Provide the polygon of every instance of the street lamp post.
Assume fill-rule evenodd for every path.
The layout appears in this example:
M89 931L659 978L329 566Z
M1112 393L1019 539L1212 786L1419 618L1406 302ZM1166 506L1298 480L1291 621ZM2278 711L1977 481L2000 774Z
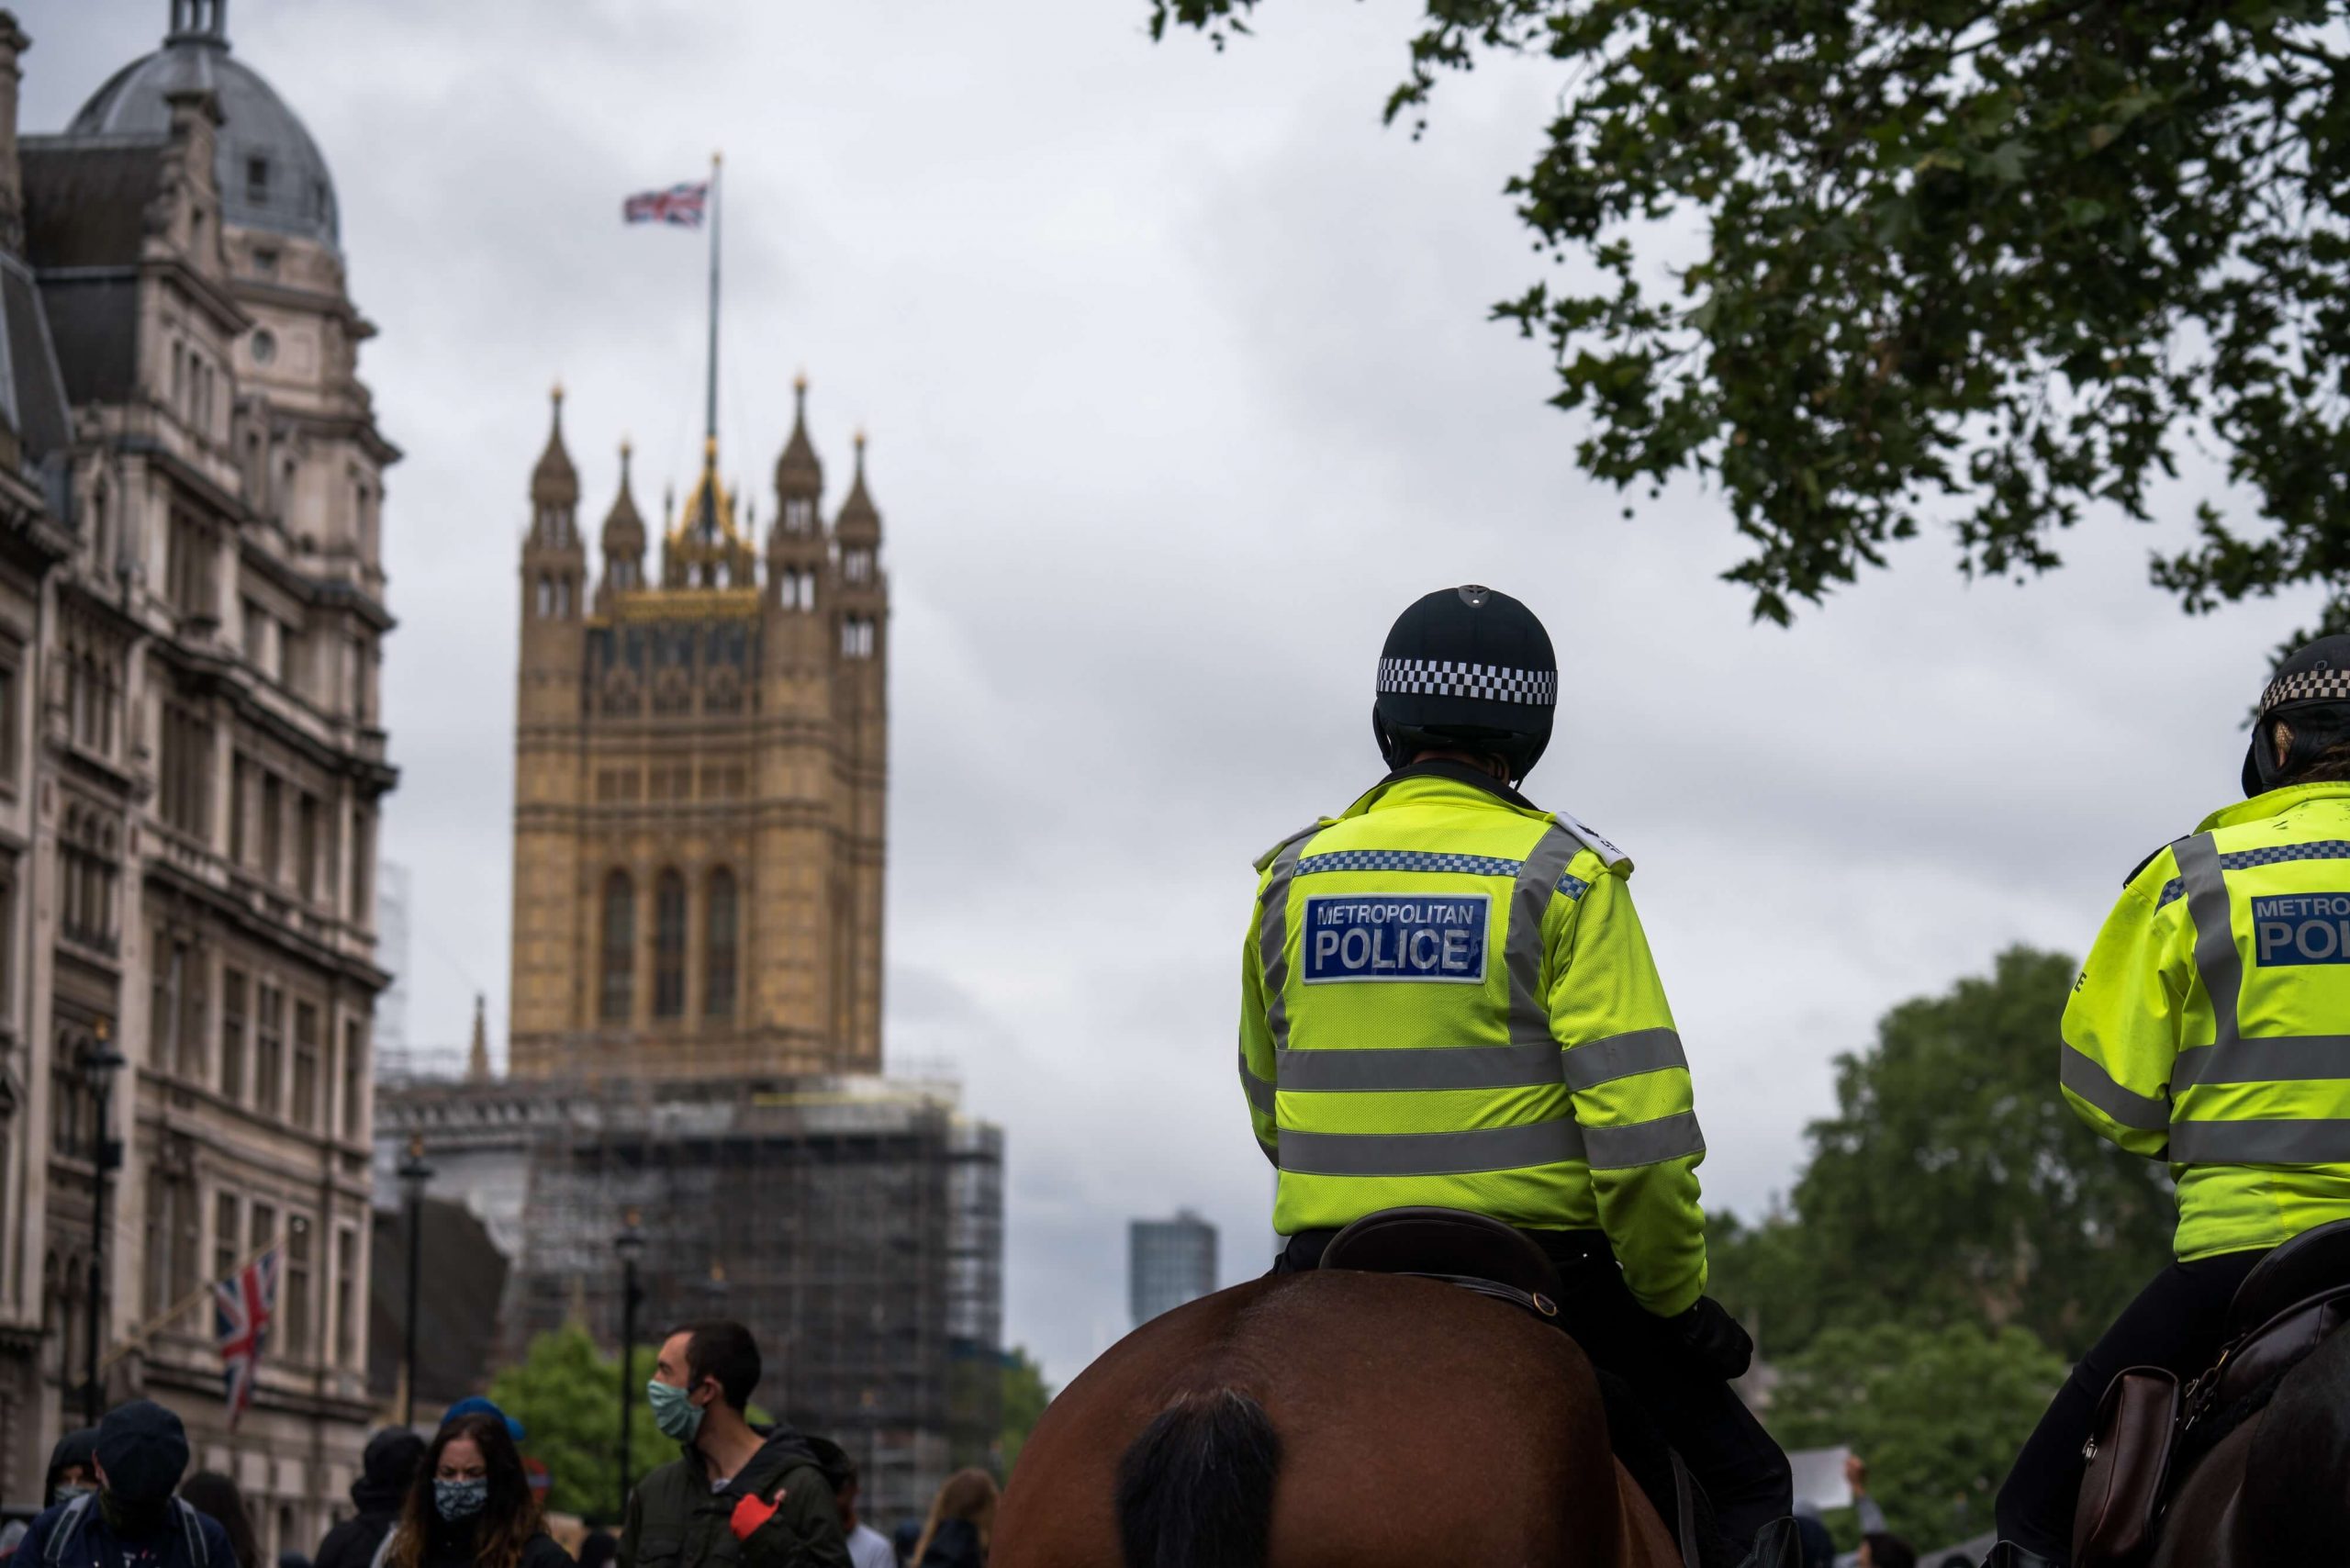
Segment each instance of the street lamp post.
M619 1508L614 1518L626 1518L632 1464L631 1431L637 1394L632 1385L632 1355L636 1333L636 1314L641 1299L637 1268L645 1246L637 1208L626 1210L624 1227L614 1243L622 1269L621 1345L619 1461Z
M408 1247L406 1288L405 1349L405 1392L404 1424L412 1428L415 1424L420 1261L420 1226L424 1192L434 1171L423 1158L424 1147L421 1133L411 1133L406 1159L397 1171L406 1200Z
M110 1046L107 1021L102 1018L96 1023L92 1041L83 1048L78 1064L95 1103L95 1136L93 1155L92 1250L89 1268L84 1398L85 1425L96 1426L102 1414L102 1390L99 1372L104 1320L106 1177L119 1164L121 1147L110 1135L110 1107L114 1075L126 1064L126 1058Z

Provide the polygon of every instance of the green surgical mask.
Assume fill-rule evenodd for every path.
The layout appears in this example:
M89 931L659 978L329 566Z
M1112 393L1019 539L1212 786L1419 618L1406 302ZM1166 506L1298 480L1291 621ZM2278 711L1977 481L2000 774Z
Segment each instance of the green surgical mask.
M681 1443L690 1443L696 1436L704 1415L704 1410L691 1402L689 1391L660 1381L656 1378L647 1383L647 1393L656 1426L663 1434Z

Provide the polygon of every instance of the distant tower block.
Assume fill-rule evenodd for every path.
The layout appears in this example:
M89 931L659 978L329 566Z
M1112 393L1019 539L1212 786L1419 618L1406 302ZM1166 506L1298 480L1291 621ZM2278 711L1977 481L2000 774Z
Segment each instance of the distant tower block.
M867 485L861 435L852 485L833 521L822 517L823 469L807 431L805 378L797 383L796 419L772 474L776 501L763 543L754 539L711 439L682 505L664 505L657 563L633 495L632 456L622 445L621 486L602 521L593 590L578 521L579 481L565 443L561 389L529 488L530 520L521 552L509 1077L520 1079L701 1079L878 1070L887 746L887 580L880 567L881 520Z

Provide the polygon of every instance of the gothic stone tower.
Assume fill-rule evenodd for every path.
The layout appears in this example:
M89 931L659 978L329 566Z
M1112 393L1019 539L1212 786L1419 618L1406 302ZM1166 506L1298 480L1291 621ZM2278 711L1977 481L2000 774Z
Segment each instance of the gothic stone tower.
M602 524L595 586L577 519L578 480L563 440L559 389L549 439L531 479L531 522L520 557L521 626L517 726L510 1076L526 1079L759 1079L813 1072L878 1071L886 776L886 580L878 565L881 522L866 487L861 435L852 487L829 528L822 521L822 470L806 433L804 380L794 427L775 470L776 508L761 563L710 444L684 510L665 521L657 577L645 570L647 531L631 493L626 446L621 487Z

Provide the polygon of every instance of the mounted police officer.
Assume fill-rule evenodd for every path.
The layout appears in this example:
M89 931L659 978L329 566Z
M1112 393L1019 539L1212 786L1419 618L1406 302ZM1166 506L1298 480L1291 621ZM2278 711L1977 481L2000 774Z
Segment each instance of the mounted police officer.
M1275 1215L1283 1270L1312 1269L1337 1230L1373 1211L1419 1204L1467 1210L1506 1222L1537 1239L1568 1282L1561 1317L1595 1365L1623 1382L1705 1484L1724 1533L1740 1548L1792 1508L1787 1461L1726 1383L1749 1365L1751 1341L1705 1290L1706 1244L1695 1168L1704 1154L1684 1051L1628 892L1629 857L1570 815L1538 809L1516 788L1546 749L1559 699L1559 678L1550 637L1531 610L1505 594L1473 585L1428 594L1405 610L1388 635L1379 666L1372 729L1391 772L1337 818L1322 820L1266 853L1244 964L1240 1073L1258 1141L1279 1171Z
M2246 801L2211 813L2193 834L2159 849L2132 873L2094 946L2063 1017L2060 1080L2065 1096L2091 1128L2127 1150L2168 1161L2178 1193L2174 1262L2154 1278L2077 1365L2023 1448L1998 1499L1998 1563L2065 1562L2097 1404L2112 1377L2130 1365L2156 1364L2190 1378L2214 1355L2232 1294L2263 1255L2305 1229L2350 1216L2350 636L2325 636L2279 665L2260 700L2242 777Z

